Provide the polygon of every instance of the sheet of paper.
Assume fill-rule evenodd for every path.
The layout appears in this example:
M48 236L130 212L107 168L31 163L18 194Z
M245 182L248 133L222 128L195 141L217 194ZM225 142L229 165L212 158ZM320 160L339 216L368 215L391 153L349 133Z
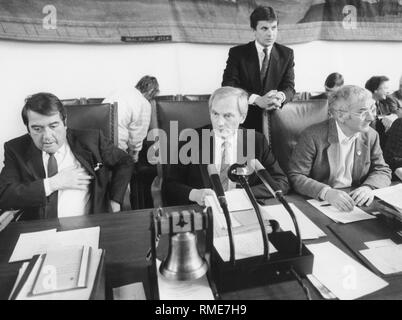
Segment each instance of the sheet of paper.
M9 210L11 211L6 211L0 214L0 231L1 231L6 228L8 224L12 221L16 213L20 211L18 210Z
M141 282L136 282L138 283L134 283L119 287L115 288L113 288L113 299L116 300L146 300L145 292L144 290L143 283Z
M208 196L205 198L205 202L206 206L211 206L213 214L214 220L214 225L215 225L219 228L225 230L227 230L227 225L225 217L220 206L217 198L216 195L212 195L214 196ZM230 215L232 224L232 228L235 228L240 226L240 224L230 212Z
M252 231L251 232L236 234L233 235L234 240L235 252L235 256L236 260L238 260L250 257L262 255L264 250L263 243L262 235L260 230ZM230 250L229 241L227 236L223 236L218 238L214 237L214 246L217 251L221 257L225 261L230 261ZM277 252L277 249L269 241L269 253L273 253Z
M49 244L49 248L58 248L62 246L72 246L76 245L93 247L91 248L95 249L99 249L99 245L100 227L98 226L96 227L84 228L65 231L61 231L57 232L55 238L54 242Z
M56 233L56 229L51 229L43 231L20 234L19 238L11 256L9 260L10 263L13 262L31 259L34 255L44 253L48 248L49 243L53 243Z
M400 183L389 187L373 190L374 195L384 201L393 206L399 210L402 211L402 183Z
M383 239L382 240L378 240L366 242L363 243L369 248L377 248L387 246L393 246L398 245L390 239Z
M225 196L227 200L228 206L229 211L231 212L247 210L253 209L253 208L252 204L247 195L244 189L233 189L225 192Z
M157 268L157 274L160 300L215 300L206 275L198 279L189 281L176 281L167 279L158 272L161 261L156 260Z
M89 260L90 264L88 271L88 286L84 288L52 293L40 295L29 295L29 291L30 291L35 280L40 264L38 263L34 266L23 287L17 296L17 300L89 300L95 280L96 275L98 266L102 255L102 250L100 249L91 250L91 255ZM39 258L37 262L40 262Z
M388 246L384 246L376 247L368 249L360 250L360 253L374 265L378 270L384 274L390 274L400 272L402 272L402 245L390 245Z
M330 205L325 201L318 201L314 199L308 200L308 202L328 217L336 222L345 223L349 223L357 221L366 220L375 218L375 216L366 213L361 209L355 206L353 210L350 212L341 211Z
M83 246L89 246L95 249L99 249L99 242L100 228L98 225L97 227L85 228L66 231L56 232L56 229L30 233L25 233L21 234L10 258L9 262L27 260L31 259L34 255L44 253L50 250L54 250L64 246L74 246L78 245Z
M88 256L82 262L84 247L82 246L75 246L71 247L65 247L59 250L48 250L45 256L32 290L32 294L36 295L38 294L42 294L85 287L87 285L86 280L86 274L80 274L85 270L82 266L85 262L85 266L89 263ZM50 275L54 275L53 281L49 280L51 279ZM79 280L83 276L85 277L81 283ZM89 247L85 247L87 251Z
M277 204L279 205L263 206L261 211L264 219L272 219L276 220L279 224L282 230L287 231L292 231L296 236L296 233L292 218L282 204ZM292 203L289 203L290 206L295 214L301 235L302 240L312 239L316 239L327 235L307 217Z
M341 300L349 300L356 299L381 289L388 285L388 283L360 264L329 242L307 245L308 249L314 254L313 275L326 287Z

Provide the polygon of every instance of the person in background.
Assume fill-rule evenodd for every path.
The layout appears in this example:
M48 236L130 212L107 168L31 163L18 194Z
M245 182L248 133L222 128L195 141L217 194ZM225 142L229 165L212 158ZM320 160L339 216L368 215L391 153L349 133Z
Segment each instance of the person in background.
M385 76L373 76L366 82L365 87L367 89L372 93L372 97L376 102L377 112L377 116L375 120L372 125L378 132L380 136L380 143L382 148L384 148L386 141L387 136L386 133L397 118L402 116L402 111L401 106L398 101L389 95L389 78Z
M151 118L151 107L150 100L159 94L159 85L157 79L152 76L146 75L139 80L135 87L126 88L118 90L105 98L104 102L111 103L117 102L118 106L118 134L119 148L129 153L135 162L137 162L139 153L142 148L143 141L147 134Z
M384 149L384 158L396 176L402 181L402 118L397 118L393 123L391 127L388 132L388 137Z
M4 166L0 174L0 208L5 210L14 209L23 209L21 220L25 220L79 216L89 214L120 211L124 196L132 171L133 163L129 155L115 146L98 131L94 130L74 130L66 127L66 110L58 98L50 93L37 93L27 98L22 111L22 119L29 133L4 143Z
M291 157L288 175L294 190L299 193L320 200L325 200L340 210L351 211L355 205L359 206L370 205L374 199L373 189L385 187L391 183L391 171L389 167L384 161L382 151L380 147L378 134L369 124L375 119L376 105L369 91L354 85L345 85L329 96L328 106L331 118L323 122L311 126L302 133ZM349 193L340 189L351 187L355 189Z
M399 89L393 92L391 95L394 99L398 100L399 103L402 107L402 75L399 82Z
M342 75L339 73L336 72L332 73L326 78L324 86L325 86L325 92L315 96L313 96L309 99L328 99L328 95L333 92L337 90L342 86L344 85L344 79Z
M276 43L278 32L278 17L273 8L266 6L259 6L250 14L250 25L254 33L255 40L246 44L233 47L229 50L229 54L223 76L222 86L229 86L241 88L246 91L249 95L248 101L250 106L246 119L243 124L244 128L254 129L262 133L263 123L263 118L262 114L263 110L275 110L281 108L287 101L291 101L295 93L294 72L294 55L293 50L285 46Z

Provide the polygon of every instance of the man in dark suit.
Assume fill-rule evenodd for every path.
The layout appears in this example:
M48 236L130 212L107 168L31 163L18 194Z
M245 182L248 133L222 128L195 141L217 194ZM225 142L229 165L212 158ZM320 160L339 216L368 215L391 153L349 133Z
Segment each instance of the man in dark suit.
M384 150L384 158L392 170L393 172L399 168L398 172L400 172L402 167L402 118L397 118L393 123L391 127L388 132L388 136Z
M247 117L243 125L247 128L253 128L262 133L262 110L274 110L282 107L285 102L292 100L295 91L294 86L294 57L293 50L285 46L275 43L278 31L278 18L275 12L271 7L263 6L259 6L252 13L250 17L250 25L254 32L255 40L247 44L234 47L230 49L225 71L224 70L222 86L231 86L241 88L248 92L250 106Z
M246 119L248 104L248 95L243 89L230 87L223 87L216 90L212 95L209 101L210 114L212 125L197 129L194 135L198 138L190 158L189 164L185 164L189 159L179 159L179 164L171 165L162 189L169 205L181 205L195 202L203 206L206 195L213 194L210 183L207 168L207 164L214 164L220 174L222 185L225 190L229 190L237 186L226 178L228 169L233 163L243 163L248 159L257 158L269 172L277 183L277 187L281 188L286 193L289 188L287 177L280 168L263 135L252 130L247 130L238 126ZM256 198L262 201L271 196L254 172L249 178L249 183ZM188 147L190 141L185 143ZM179 155L184 156L181 151Z
M66 125L66 111L58 98L51 93L39 93L28 97L22 111L23 121L29 133L4 143L5 156L4 166L0 174L0 209L23 209L22 219L26 220L83 215L91 213L113 212L120 211L124 196L132 171L132 161L129 155L116 147L99 132L87 130L83 131L68 129Z

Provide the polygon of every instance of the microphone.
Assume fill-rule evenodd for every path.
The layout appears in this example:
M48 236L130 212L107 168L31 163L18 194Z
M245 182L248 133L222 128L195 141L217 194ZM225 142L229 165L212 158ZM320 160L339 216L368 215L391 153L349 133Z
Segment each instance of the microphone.
M278 184L272 177L259 161L258 159L251 159L249 163L250 167L255 171L257 175L266 187L274 197L279 199L282 195L282 190L279 188Z
M288 212L292 219L295 228L299 243L298 247L299 255L302 256L302 241L300 232L296 217L292 209L287 201L283 196L282 190L279 188L278 184L272 177L266 169L261 164L258 159L250 159L250 167L255 170L256 173L265 186L275 198L279 200Z
M232 231L232 227L230 215L228 208L227 202L223 188L221 183L220 178L215 165L210 163L207 168L210 180L210 181L218 199L219 203L221 207L226 221L228 233L230 250L230 261L234 266L235 262L235 250Z
M213 189L215 192L217 196L219 202L221 206L226 206L227 208L227 202L223 188L220 180L219 173L218 173L215 165L213 164L209 164L207 168L210 179Z

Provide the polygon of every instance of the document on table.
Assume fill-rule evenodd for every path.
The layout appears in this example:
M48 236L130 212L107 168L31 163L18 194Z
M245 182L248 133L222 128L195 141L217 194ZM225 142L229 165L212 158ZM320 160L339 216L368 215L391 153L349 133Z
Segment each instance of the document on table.
M307 245L308 249L314 254L313 275L327 288L341 300L347 300L356 299L381 289L388 285L388 283L344 253L330 242Z
M226 219L221 208L217 198L215 194L214 195L210 195L206 196L205 201L206 206L210 206L212 209L214 220L214 225L221 229L227 230L227 226ZM240 223L234 218L233 214L229 211L231 219L232 227L232 228L239 227Z
M144 290L143 283L141 282L136 282L138 283L134 283L119 287L115 288L113 288L113 300L146 300L145 292Z
M402 212L402 183L400 183L393 186L388 187L379 189L373 190L374 195L380 199L391 205L397 209L398 210Z
M355 206L353 210L349 212L339 210L325 201L318 201L314 199L311 199L306 201L316 208L331 219L336 222L345 223L349 223L364 220L373 219L376 217L366 213L361 209Z
M184 281L170 280L166 278L159 272L160 260L156 260L157 276L158 280L159 294L160 300L215 300L207 278L206 274L202 277L198 279L194 280Z
M255 231L248 232L246 233L234 234L233 237L235 249L235 259L238 260L250 257L263 255L264 248L263 243L262 235L260 229ZM223 261L230 261L230 249L228 236L223 236L221 237L214 237L213 243L215 248L221 257ZM269 253L273 253L277 252L277 249L269 241Z
M47 250L49 245L54 239L56 233L56 229L51 229L43 231L26 233L20 234L19 238L12 254L10 258L9 262L13 262L31 259L34 255L43 253Z
M18 294L17 295L16 300L87 300L90 298L97 273L98 267L101 260L103 250L101 249L90 250L89 264L87 278L87 287L70 290L37 295L32 295L30 292L33 286L41 264L41 260L38 259ZM14 296L14 292L19 285L19 282L22 281L23 275L28 266L29 262L24 262L19 271L16 282L9 297Z
M296 233L292 218L282 204L277 205L263 206L261 211L264 219L273 219L277 221L283 231L292 231L296 236ZM301 235L302 240L312 239L316 239L327 235L307 217L292 203L289 204L293 211L296 217Z
M64 246L84 245L92 247L94 249L98 249L99 243L100 228L98 225L97 227L85 228L66 231L56 232L56 229L52 229L43 231L28 233L24 233L20 234L18 241L10 258L9 262L13 262L31 259L34 255L44 253L50 249L55 249Z
M64 247L58 250L50 250L40 256L43 261L37 274L37 277L32 288L31 294L36 295L68 290L87 287L87 272L89 264L89 258L91 247L85 246L72 246L70 247ZM53 283L49 283L49 276L52 272L54 275Z
M388 239L373 241L364 243L368 248L359 251L373 266L382 273L387 275L395 273L402 272L402 245L394 243L392 240Z
M247 194L244 189L231 189L233 190L226 191L225 194L226 199L228 204L228 208L230 212L249 210L253 210L253 206L247 195Z

